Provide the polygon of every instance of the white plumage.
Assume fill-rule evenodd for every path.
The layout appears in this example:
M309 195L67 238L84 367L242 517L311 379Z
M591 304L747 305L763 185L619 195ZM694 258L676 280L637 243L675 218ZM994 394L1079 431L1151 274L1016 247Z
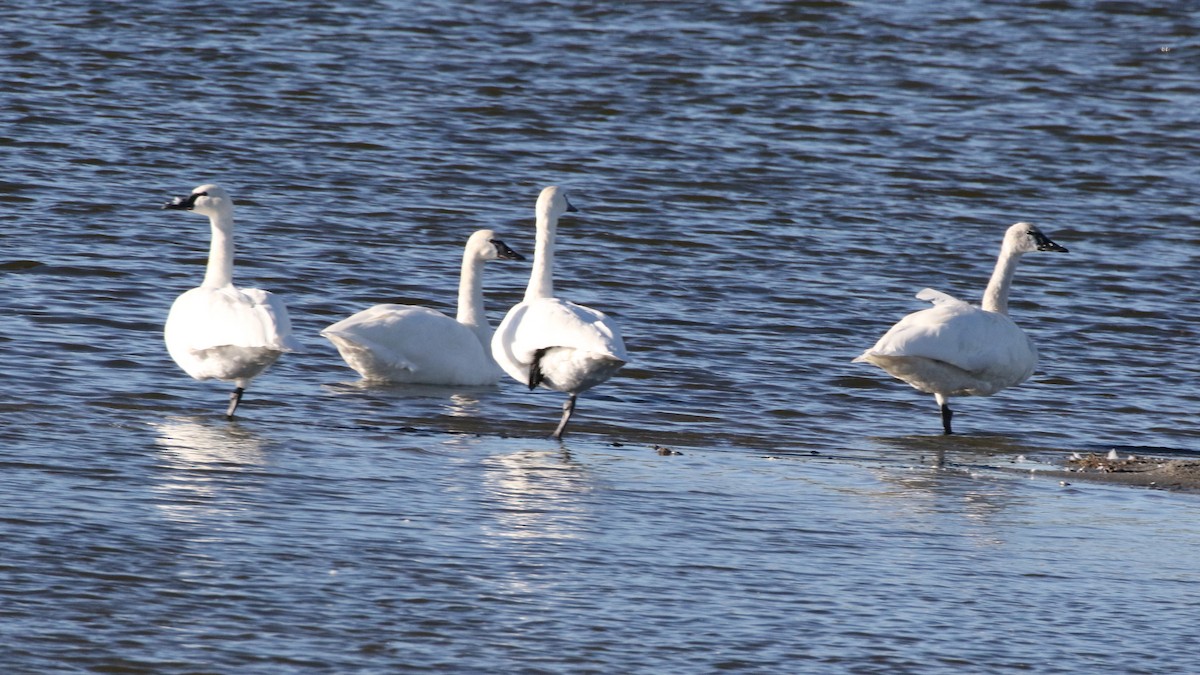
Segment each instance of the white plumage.
M1032 251L1066 251L1029 223L1013 224L1007 231L995 269L984 294L982 307L976 307L936 290L924 289L915 297L934 303L933 307L907 315L891 328L876 344L853 361L871 363L922 392L933 393L941 411L944 432L950 435L952 414L947 397L967 395L987 396L1025 381L1035 371L1038 355L1032 341L1008 316L1008 295L1019 256Z
M523 383L530 384L530 374L535 365L540 374L533 386L541 385L554 390L578 394L606 380L626 362L626 354L618 329L612 320L597 310L555 298L541 298L517 304L507 314L495 341L503 356L498 359L508 374Z
M563 415L553 437L561 438L573 411L579 394L608 379L627 362L626 351L618 328L612 320L599 311L555 298L553 284L553 256L558 219L563 213L576 211L560 188L551 185L542 191L536 204L536 245L532 272L523 302L509 310L492 339L492 355L501 368L516 380L532 389L541 386L570 395L563 407Z
M206 274L202 285L179 296L172 305L165 325L164 338L169 354L184 371L197 380L216 379L235 382L226 415L232 417L250 380L261 373L283 353L301 350L291 333L290 317L282 300L261 289L237 289L232 282L233 256L233 203L225 190L216 185L208 184L195 188L189 197L175 199L163 208L189 211L209 216L212 239Z
M463 253L456 320L426 307L392 304L381 304L359 312L326 328L321 333L335 345L347 364L367 380L404 383L473 386L494 384L503 374L489 353L492 330L485 313L482 286L482 270L486 261L498 259L519 260L524 259L498 239L492 230L479 230L469 238Z

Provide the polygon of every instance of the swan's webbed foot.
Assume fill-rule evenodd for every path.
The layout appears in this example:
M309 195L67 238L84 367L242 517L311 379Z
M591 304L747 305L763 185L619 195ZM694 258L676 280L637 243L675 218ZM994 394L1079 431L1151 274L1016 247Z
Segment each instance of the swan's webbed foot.
M575 407L577 395L571 394L567 400L563 405L563 415L558 426L551 437L560 441Z
M245 389L241 387L237 387L230 395L230 403L226 413L227 419L231 420L234 418L234 414L242 398Z

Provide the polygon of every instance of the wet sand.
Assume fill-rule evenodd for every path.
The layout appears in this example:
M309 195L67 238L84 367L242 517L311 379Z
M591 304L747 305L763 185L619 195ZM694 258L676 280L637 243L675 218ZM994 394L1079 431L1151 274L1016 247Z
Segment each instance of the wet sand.
M1063 469L1038 471L1038 475L1056 477L1065 481L1082 480L1170 490L1200 492L1200 460L1176 459L1162 456L1121 454L1115 452L1104 455L1092 453L1084 454L1075 453L1063 461Z

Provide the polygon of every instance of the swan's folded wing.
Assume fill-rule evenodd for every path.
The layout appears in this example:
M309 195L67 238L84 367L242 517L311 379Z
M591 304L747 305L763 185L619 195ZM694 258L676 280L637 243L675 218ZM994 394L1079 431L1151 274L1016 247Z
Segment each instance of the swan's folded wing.
M290 317L286 306L281 298L267 291L255 288L241 290L242 294L250 298L254 304L252 309L259 318L260 331L257 336L266 345L287 352L301 352L303 348L292 332Z
M301 346L292 334L290 319L285 305L278 297L259 289L240 290L229 287L216 290L201 288L194 289L180 296L172 307L168 321L168 339L174 339L191 351L196 352L222 347L263 348L279 351L301 351Z
M453 362L463 360L467 356L474 357L469 364L478 367L479 356L486 356L477 337L470 330L450 317L426 307L394 304L383 304L369 308L328 327L320 333L332 340L371 352L372 358L388 363L390 367L407 369L415 373L431 368L442 370L453 367Z
M619 329L611 319L597 310L556 299L541 299L520 304L512 309L497 330L493 345L493 352L500 348L511 360L524 364L532 363L538 350L565 347L607 356L626 361L627 356Z
M377 305L356 313L325 328L320 333L334 344L347 362L362 374L371 373L379 369L394 369L416 371L416 365L389 344L404 307L397 305Z
M941 323L958 314L968 314L978 309L946 293L930 288L924 288L914 297L933 303L934 308L911 313L900 320L881 337L874 346L864 352L852 361L857 362L869 362L872 355L887 356L916 356L930 358L927 354L937 349L941 341Z
M959 301L941 302L932 308L913 313L905 317L888 331L867 354L898 357L918 357L945 362L971 373L986 372L996 368L1007 368L1012 364L1022 364L1036 358L1036 352L1027 336L1006 316L992 312L987 312Z

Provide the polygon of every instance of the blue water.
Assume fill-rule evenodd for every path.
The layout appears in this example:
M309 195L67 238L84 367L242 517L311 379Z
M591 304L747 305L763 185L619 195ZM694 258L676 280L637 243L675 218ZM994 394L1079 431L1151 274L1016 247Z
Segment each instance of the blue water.
M518 3L177 3L17 3L0 24L0 284L0 495L0 662L7 672L401 672L1189 672L1194 669L1196 496L1038 476L1073 452L1194 453L1200 449L1200 369L1192 356L1200 322L1200 227L1195 166L1200 158L1200 13L1184 2L970 2ZM375 302L406 302L452 312L462 243L485 226L528 256L538 190L562 184L579 210L560 225L557 285L561 296L602 309L622 325L632 364L581 399L565 443L550 441L562 396L508 382L482 389L362 386L318 330ZM1042 361L1030 382L990 398L956 400L955 437L943 439L934 400L852 359L919 302L911 296L926 286L978 301L1007 225L1031 220L1071 253L1026 256L1013 286L1011 314L1039 346ZM173 298L200 282L209 239L205 220L158 207L210 180L222 183L237 201L237 283L269 289L287 301L304 353L287 355L249 388L236 422L223 419L228 387L189 379L166 355L161 328ZM493 321L522 296L528 264L490 264L485 282Z

